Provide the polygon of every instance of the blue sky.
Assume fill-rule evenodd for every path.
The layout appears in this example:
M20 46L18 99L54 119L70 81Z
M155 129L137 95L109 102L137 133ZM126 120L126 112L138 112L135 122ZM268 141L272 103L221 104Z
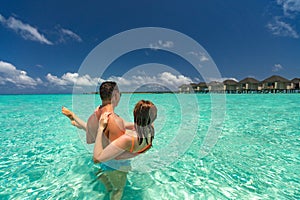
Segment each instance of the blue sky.
M58 1L54 0L36 1L1 1L0 14L0 93L67 93L72 92L74 82L85 84L95 84L98 78L91 75L84 76L77 73L82 63L87 56L99 43L116 34L131 29L143 27L161 27L171 29L182 33L192 38L202 45L216 64L223 78L231 78L239 80L249 76L262 80L274 74L283 76L289 79L300 77L300 0L264 0L242 1L233 0L189 1L112 1L108 2L96 1ZM149 48L128 53L115 60L103 75L100 80L115 80L128 86L132 83L147 84L138 80L145 80L149 77L123 77L124 73L138 65L155 62L164 64L180 72L180 75L169 71L158 70L150 77L153 81L162 82L167 87L176 87L184 83L201 81L202 79L185 60L169 53L151 48L149 43ZM157 44L165 45L170 47L174 45L171 39L167 41L157 41Z

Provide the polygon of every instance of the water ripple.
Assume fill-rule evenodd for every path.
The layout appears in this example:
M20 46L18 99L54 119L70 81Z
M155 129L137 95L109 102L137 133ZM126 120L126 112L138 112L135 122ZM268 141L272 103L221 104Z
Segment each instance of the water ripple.
M215 146L207 156L200 159L198 154L209 126L211 112L209 95L198 95L200 112L199 119L191 119L190 123L199 123L195 138L185 154L170 165L149 173L129 172L123 200L136 199L252 199L300 199L300 156L299 152L300 146L300 116L299 95L227 95L227 109L222 134ZM108 197L104 187L96 178L91 156L85 149L78 137L75 128L69 125L69 121L60 114L60 105L71 107L72 100L70 95L40 95L20 96L1 96L0 107L2 114L0 118L0 123L6 125L1 129L0 162L0 199L104 199ZM146 94L149 96L135 95L133 101L142 98L152 99L163 108L164 119L158 120L157 125L160 130L155 139L154 150L163 148L172 141L175 132L181 122L180 118L176 118L178 102L167 96ZM128 113L120 105L118 113ZM186 101L189 102L189 95L185 95Z

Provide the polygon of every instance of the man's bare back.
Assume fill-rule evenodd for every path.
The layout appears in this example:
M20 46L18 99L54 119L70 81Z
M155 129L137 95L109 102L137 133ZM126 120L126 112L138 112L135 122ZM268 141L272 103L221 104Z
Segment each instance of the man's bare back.
M110 112L112 113L110 116L107 127L104 132L105 136L106 136L103 142L104 148L108 143L113 141L125 133L125 127L123 119L121 118L116 114L115 114L111 108L107 106L102 106L104 107L98 107L95 111L89 118L87 122L86 139L88 144L94 143L97 135L97 131L99 126L99 120L102 113L106 112Z

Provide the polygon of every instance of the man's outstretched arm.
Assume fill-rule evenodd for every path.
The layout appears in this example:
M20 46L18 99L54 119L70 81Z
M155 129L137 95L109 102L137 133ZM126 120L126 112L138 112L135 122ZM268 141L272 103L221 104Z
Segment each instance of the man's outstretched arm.
M82 129L86 131L87 130L86 126L87 128L86 122L85 122L76 115L71 111L65 107L62 107L62 113L66 116L71 120L71 124L76 127L80 129Z

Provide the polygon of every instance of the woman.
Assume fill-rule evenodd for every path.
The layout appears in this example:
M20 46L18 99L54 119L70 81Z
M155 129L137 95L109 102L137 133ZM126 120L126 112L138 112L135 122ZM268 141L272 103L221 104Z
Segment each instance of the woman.
M102 142L103 133L105 129L111 113L104 113L101 117L99 121L99 126L94 148L94 152L93 157L95 163L103 162L114 159L117 157L122 157L122 159L130 158L133 155L137 155L146 151L151 148L154 137L154 130L153 123L157 116L157 108L151 101L141 100L136 104L133 112L134 116L134 129L130 130L126 129L125 134L124 134L112 142L107 147L103 149ZM128 155L128 157L125 156Z

